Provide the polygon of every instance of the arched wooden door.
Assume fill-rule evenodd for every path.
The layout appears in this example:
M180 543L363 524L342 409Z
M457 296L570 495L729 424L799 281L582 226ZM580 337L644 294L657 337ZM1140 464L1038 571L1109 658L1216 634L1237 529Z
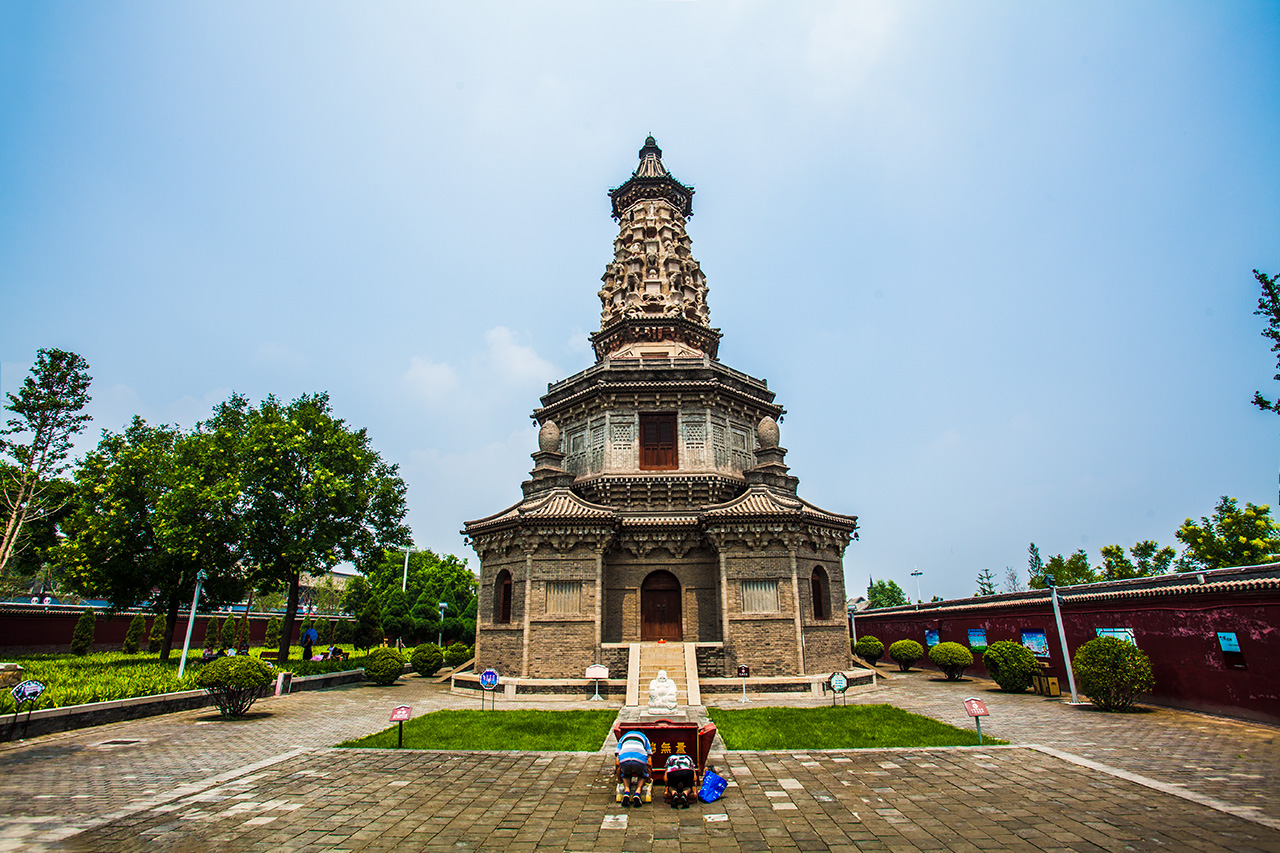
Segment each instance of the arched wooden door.
M641 639L647 641L665 640L672 641L682 641L681 591L679 580L671 573L662 569L650 573L641 585Z

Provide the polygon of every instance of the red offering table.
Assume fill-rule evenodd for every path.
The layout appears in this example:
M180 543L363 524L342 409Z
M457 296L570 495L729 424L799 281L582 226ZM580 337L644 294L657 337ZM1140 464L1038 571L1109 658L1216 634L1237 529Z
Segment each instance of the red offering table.
M654 781L665 781L665 766L667 758L673 754L686 754L693 758L698 769L699 779L705 767L716 733L716 726L711 722L700 728L697 723L679 722L663 719L644 723L616 723L613 730L616 739L620 739L627 731L640 731L648 738L654 750L650 760Z

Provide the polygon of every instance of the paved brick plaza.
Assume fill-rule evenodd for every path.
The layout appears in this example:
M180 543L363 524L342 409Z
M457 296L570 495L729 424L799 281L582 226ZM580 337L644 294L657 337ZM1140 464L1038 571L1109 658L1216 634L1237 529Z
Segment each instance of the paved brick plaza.
M613 803L609 756L586 753L446 753L332 749L334 742L384 728L390 707L406 701L417 714L438 708L477 706L413 677L391 688L351 687L261 702L259 718L227 724L200 710L45 737L0 748L1 850L504 850L998 850L1280 850L1280 748L1276 729L1163 710L1134 715L1106 715L1031 696L1004 696L985 682L950 684L914 672L854 701L885 702L967 726L959 700L975 693L986 698L993 714L983 731L1013 741L1011 747L717 754L711 760L733 784L723 801L674 811L659 803L628 811ZM585 702L547 707L591 707Z

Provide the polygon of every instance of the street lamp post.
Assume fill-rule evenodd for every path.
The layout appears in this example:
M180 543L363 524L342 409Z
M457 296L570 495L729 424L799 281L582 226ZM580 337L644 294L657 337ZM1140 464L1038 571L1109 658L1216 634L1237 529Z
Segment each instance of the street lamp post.
M411 547L401 546L393 546L400 550L404 550L405 556L402 580L402 592L407 592L407 576L409 564L409 558L411 553L421 553L418 550Z
M179 681L183 676L195 619L198 601L205 576L205 569L200 569L197 574L197 581L187 625L178 675Z
M856 629L854 619L855 619L856 607L850 605L847 609L849 620L851 641L855 643L857 642Z
M910 574L917 579L917 600L916 607L919 608L921 600L920 585L920 581L919 579L923 573L917 569Z
M438 603L438 607L440 614L440 630L438 634L438 641L437 645L443 649L442 640L442 635L444 615L445 611L449 608L447 602L442 601Z
M1077 691L1060 611L1057 588L1052 575L1046 575L1045 580L1051 592L1051 600L1062 651L1064 664L1068 679L1073 704L1078 704Z

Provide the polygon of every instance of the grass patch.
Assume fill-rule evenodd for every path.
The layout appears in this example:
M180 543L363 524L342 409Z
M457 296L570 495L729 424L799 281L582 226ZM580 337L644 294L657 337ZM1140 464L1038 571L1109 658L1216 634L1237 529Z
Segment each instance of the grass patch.
M732 710L712 707L707 710L727 747L736 750L784 750L978 745L976 731L957 728L930 718L910 713L888 704L810 708L763 708ZM1007 743L984 735L983 745Z
M177 674L181 651L180 647L173 650L168 662L160 663L158 651L129 654L121 652L96 652L83 656L71 654L32 655L8 658L23 667L23 680L33 679L46 684L46 690L34 704L24 703L23 711L116 700L197 689L192 676L202 665L200 648L190 650L183 679L179 681ZM294 645L291 650L291 658L283 668L299 676L363 668L365 656L353 654L349 661L301 661L301 646ZM0 716L14 713L13 698L8 690L0 690ZM256 657L262 649L253 645L250 653ZM340 648L352 653L352 646L340 644Z
M617 716L616 710L575 710L567 711L521 710L488 711L470 710L441 710L412 719L404 724L404 748L431 750L594 751L599 750ZM362 738L341 743L340 747L397 748L397 725L387 729Z

